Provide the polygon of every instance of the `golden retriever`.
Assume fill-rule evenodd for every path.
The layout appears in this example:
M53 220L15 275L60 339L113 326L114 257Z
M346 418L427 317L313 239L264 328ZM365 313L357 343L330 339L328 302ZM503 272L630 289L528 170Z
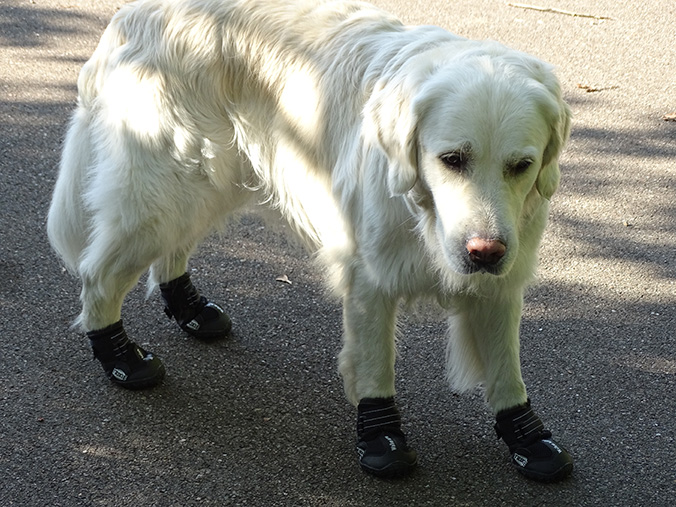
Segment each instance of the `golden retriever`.
M68 133L48 219L49 239L68 267L82 279L80 325L90 333L120 323L122 300L149 268L151 285L165 284L182 276L196 244L234 212L250 202L277 210L313 250L344 306L344 345L338 361L348 399L358 407L360 466L378 476L408 474L416 464L416 453L407 446L395 402L395 327L399 302L433 296L449 313L448 371L454 386L464 390L483 383L487 401L497 417L496 431L509 446L513 465L527 476L543 480L561 479L573 469L569 454L556 443L530 407L519 365L519 328L524 288L535 273L538 246L547 220L549 200L559 183L558 157L570 130L570 114L550 65L494 42L466 40L433 26L407 27L394 17L365 3L334 1L244 0L142 0L120 8L78 78L79 102Z

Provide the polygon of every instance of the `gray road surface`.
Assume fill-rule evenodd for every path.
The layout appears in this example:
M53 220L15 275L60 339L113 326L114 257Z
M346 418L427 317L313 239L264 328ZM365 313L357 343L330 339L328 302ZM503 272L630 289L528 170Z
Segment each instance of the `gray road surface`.
M530 482L509 469L504 446L495 440L491 417L479 393L459 396L450 393L443 376L443 319L426 310L403 320L399 363L398 394L410 440L421 456L417 474L394 483L365 476L357 466L353 450L354 412L344 399L335 364L340 345L341 308L324 296L320 278L304 253L251 216L225 236L207 241L190 267L201 289L228 307L237 330L231 340L209 346L189 340L164 317L157 296L145 301L142 288L134 291L123 308L129 333L163 357L169 372L164 386L138 394L114 388L102 375L83 336L68 327L78 312L78 283L63 271L46 243L44 223L65 126L76 96L76 76L121 0L0 0L0 506L235 506L443 506L664 506L676 504L676 281L676 123L663 120L664 115L676 112L676 4L673 0L635 1L536 0L538 5L613 18L597 19L517 8L496 0L377 0L410 23L437 24L470 38L493 38L555 63L575 118L572 138L562 162L563 183L553 202L551 223L542 251L541 281L528 293L523 324L523 367L533 404L577 460L573 478L554 486ZM274 280L285 273L293 285Z

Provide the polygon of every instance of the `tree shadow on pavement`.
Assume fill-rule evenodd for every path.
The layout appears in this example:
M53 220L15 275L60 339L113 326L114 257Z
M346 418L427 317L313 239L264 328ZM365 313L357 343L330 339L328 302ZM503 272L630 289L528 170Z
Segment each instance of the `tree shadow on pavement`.
M95 16L70 8L43 8L33 5L20 5L14 0L8 0L9 5L3 3L0 7L0 46L20 48L31 48L49 44L49 36L58 36L79 35L85 32L90 32L95 25L100 24Z

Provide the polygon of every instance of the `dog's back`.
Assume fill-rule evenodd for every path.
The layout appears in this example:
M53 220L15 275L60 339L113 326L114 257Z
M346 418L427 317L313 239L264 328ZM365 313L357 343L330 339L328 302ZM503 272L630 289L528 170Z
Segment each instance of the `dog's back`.
M79 104L68 133L48 221L49 240L71 270L76 271L91 234L100 226L91 223L92 216L106 213L104 200L122 209L128 222L136 211L138 224L155 219L142 213L152 207L166 215L187 207L180 190L168 187L169 178L185 179L197 175L208 181L211 191L220 192L220 206L214 206L204 193L189 198L206 203L204 208L185 218L206 228L245 200L240 188L262 189L262 198L280 210L305 241L315 247L336 241L336 231L343 229L332 193L341 184L348 185L340 191L346 199L357 178L358 146L346 151L344 143L357 141L363 107L364 87L373 86L388 58L363 57L367 53L383 52L392 55L416 38L415 34L391 44L382 34L391 33L393 41L406 29L395 17L360 2L293 2L273 0L216 1L212 0L144 0L123 6L108 26L94 54L83 68L78 81ZM331 182L331 173L338 164L346 166L339 179ZM140 193L152 183L164 185L166 190ZM305 184L305 193L292 189ZM161 194L163 202L149 202ZM165 203L172 200L177 204L171 208ZM369 34L379 38L376 45Z

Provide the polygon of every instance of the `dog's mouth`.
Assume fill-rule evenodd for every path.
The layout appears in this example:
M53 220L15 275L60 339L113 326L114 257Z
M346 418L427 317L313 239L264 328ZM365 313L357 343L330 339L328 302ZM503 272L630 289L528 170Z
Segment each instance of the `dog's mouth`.
M463 261L463 272L468 275L480 273L484 273L497 276L504 274L504 263L501 261L494 263L476 262L471 260L468 254Z

